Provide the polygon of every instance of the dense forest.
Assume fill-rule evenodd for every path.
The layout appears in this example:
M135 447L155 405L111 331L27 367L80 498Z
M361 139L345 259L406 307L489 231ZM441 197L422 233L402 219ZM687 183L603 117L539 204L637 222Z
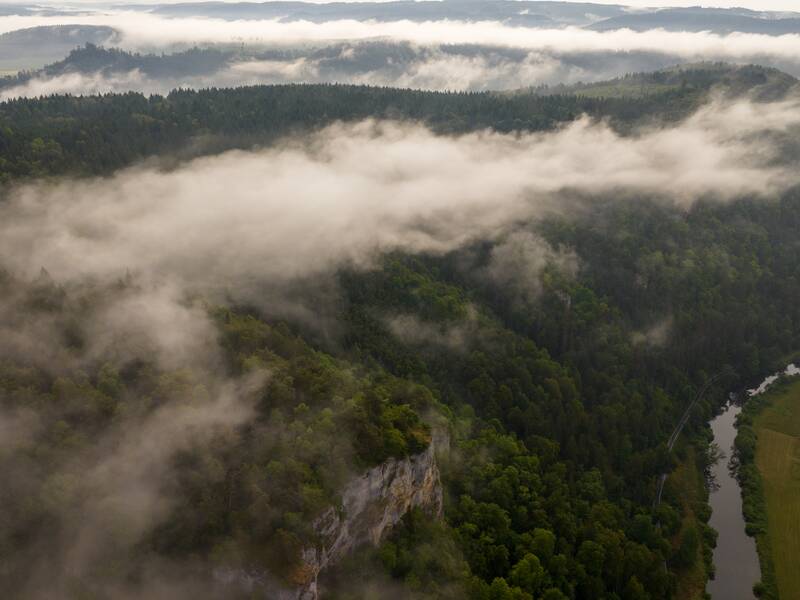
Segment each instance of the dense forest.
M281 85L229 89L177 90L166 96L131 94L78 97L65 95L11 101L0 104L0 183L14 178L63 174L105 174L143 158L156 155L181 158L272 143L284 136L316 129L338 121L354 122L369 118L419 121L440 133L461 133L489 128L502 132L547 131L586 114L598 119L609 118L622 132L647 122L675 122L687 116L718 89L732 96L751 94L768 99L780 97L796 84L796 79L769 68L702 65L665 73L645 74L612 82L607 86L637 91L642 85L655 86L654 92L637 98L624 93L614 97L591 95L585 90L554 89L543 95L542 90L508 93L453 93L343 85ZM119 61L145 68L150 61L167 70L170 61L191 66L197 58L225 56L217 51L190 51L181 58L137 57L117 51L89 47L75 52L69 60L70 69L112 67Z
M378 549L365 549L324 576L326 598L365 598L372 581L404 598L473 598L477 600L664 599L676 597L677 581L694 565L706 569L714 537L701 501L689 518L678 487L668 487L662 504L653 507L658 478L686 458L688 439L702 450L707 421L728 390L752 381L800 347L800 190L789 189L775 198L700 199L688 207L629 192L574 198L575 210L515 224L512 231L441 252L386 251L370 265L340 265L330 277L337 301L321 302L319 286L301 285L291 293L318 307L314 319L277 315L251 301L195 296L183 299L169 322L200 318L204 328L182 327L203 343L202 359L170 348L167 360L131 335L109 339L111 329L145 311L139 303L146 285L130 272L114 281L72 281L67 274L44 269L35 277L0 269L0 331L7 336L0 354L0 466L5 483L0 490L0 589L21 589L20 598L44 598L52 581L64 598L105 599L152 592L152 579L194 581L193 597L230 597L233 593L202 584L212 565L266 570L283 581L302 580L300 550L315 541L311 520L332 503L345 480L388 459L412 456L427 447L435 430L447 431L451 448L440 458L445 501L442 521L414 510ZM668 126L686 117L715 89L780 97L795 82L763 68L706 66L647 79L666 88L638 98L561 94L436 93L371 87L298 85L173 92L167 96L119 95L25 99L0 104L0 204L32 178L103 176L147 158L168 169L193 156L265 145L336 122L380 118L421 122L442 135L491 128L501 132L547 131L587 114L630 136L640 124ZM551 249L543 265L508 276L488 276L497 261L532 239ZM152 471L174 500L138 519L139 509L164 490L136 490L136 510L109 482L121 477L143 482ZM724 374L692 415L684 441L671 453L665 443L685 408L709 379ZM246 410L224 403L232 392L248 399ZM207 412L225 416L209 430L200 426Z

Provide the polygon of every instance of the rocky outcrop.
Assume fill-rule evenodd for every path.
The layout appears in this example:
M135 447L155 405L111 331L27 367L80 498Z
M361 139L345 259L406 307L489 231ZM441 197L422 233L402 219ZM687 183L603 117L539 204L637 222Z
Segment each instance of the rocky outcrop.
M446 435L437 434L425 451L401 460L391 459L367 471L347 484L341 495L341 506L329 508L315 520L313 526L321 541L317 545L303 549L300 570L304 575L305 583L293 589L280 584L266 573L248 573L238 570L220 570L214 574L217 581L228 584L236 584L249 590L261 588L272 600L316 600L318 596L317 580L321 572L336 563L356 548L365 544L378 545L407 512L414 508L420 508L437 517L441 516L443 499L436 453L447 447L449 441Z
M403 517L412 508L420 507L437 516L441 516L442 506L442 492L439 473L435 455L437 443L433 442L425 452L402 460L390 460L370 470L347 485L342 495L342 505L340 509L330 508L315 521L314 527L324 541L319 547L306 549L303 554L304 562L312 568L315 580L320 571L335 563L355 548L363 544L378 545L384 537Z

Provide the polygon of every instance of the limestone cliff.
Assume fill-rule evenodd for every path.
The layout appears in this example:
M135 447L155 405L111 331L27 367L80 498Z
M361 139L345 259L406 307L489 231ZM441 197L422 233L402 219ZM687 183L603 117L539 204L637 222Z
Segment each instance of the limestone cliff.
M302 550L302 563L299 568L305 583L299 587L291 588L279 584L266 573L249 573L238 570L219 570L214 574L217 581L241 586L252 591L263 590L267 597L277 600L314 600L318 598L317 580L320 573L340 560L357 547L366 544L377 545L410 509L419 507L439 517L442 510L442 491L436 453L448 445L447 436L436 435L426 451L401 460L391 459L353 479L346 485L341 495L341 506L329 508L314 521L313 526L320 539L319 544Z

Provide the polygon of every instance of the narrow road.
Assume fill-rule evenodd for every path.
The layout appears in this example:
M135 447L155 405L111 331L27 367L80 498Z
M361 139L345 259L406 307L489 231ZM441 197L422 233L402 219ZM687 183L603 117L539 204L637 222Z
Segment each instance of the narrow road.
M721 372L710 378L698 392L683 414L678 424L668 439L667 445L670 452L672 451L682 431L689 419L692 411L713 383L720 379L725 374ZM659 506L661 501L664 486L669 473L663 473L659 479L658 492L654 504L654 508Z

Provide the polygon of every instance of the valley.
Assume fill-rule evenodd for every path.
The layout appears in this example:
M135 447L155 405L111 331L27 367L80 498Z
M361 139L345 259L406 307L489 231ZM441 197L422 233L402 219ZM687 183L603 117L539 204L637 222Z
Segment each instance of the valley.
M13 600L480 600L791 600L797 593L800 407L795 369L736 396L791 360L800 345L800 93L795 14L773 8L636 8L583 2L439 2L86 4L0 7L0 144L0 478L0 588Z

